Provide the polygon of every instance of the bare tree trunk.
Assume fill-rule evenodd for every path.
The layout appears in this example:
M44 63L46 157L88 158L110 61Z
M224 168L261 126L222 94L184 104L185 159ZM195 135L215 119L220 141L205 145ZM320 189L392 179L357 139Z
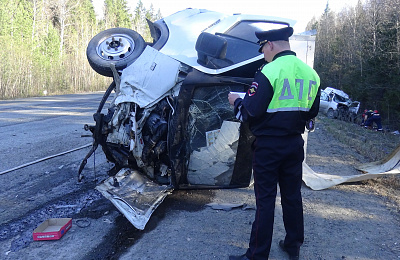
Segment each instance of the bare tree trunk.
M59 46L60 59L62 59L63 53L64 40L66 21L67 8L66 5L68 0L59 0L59 13L60 31L60 48Z
M71 0L58 0L58 17L60 25L60 48L59 46L60 59L62 59L64 50L64 44L66 36L66 28L70 25L67 23L70 16L70 12L80 4L80 0L77 0L75 4L73 4Z
M37 7L38 9L37 4L37 0L32 0L33 8L33 13L32 30L31 39L32 43L34 42L36 27Z

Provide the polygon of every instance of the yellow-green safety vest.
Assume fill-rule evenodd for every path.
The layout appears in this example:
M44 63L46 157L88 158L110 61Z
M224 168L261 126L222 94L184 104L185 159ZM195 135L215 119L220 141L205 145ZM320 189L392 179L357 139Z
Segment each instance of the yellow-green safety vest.
M313 103L320 85L320 79L317 73L308 65L295 56L293 55L285 55L264 66L261 72L268 78L273 88L274 93L271 101L267 109L268 114L281 111L309 111Z

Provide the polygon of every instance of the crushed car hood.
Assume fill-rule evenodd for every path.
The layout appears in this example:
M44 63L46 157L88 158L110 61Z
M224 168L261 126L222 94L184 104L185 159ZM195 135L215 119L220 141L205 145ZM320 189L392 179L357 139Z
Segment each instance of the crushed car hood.
M96 187L97 190L102 193L103 196L111 201L126 218L138 229L143 230L155 209L158 207L167 195L171 193L172 189L171 187L164 185L160 185L156 184L143 175L136 171L126 168L121 170L113 177L109 178L101 184Z

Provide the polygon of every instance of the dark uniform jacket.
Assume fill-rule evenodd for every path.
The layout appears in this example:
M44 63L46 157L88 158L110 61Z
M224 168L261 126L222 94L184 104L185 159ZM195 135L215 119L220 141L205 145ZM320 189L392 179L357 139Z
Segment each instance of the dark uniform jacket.
M265 135L270 136L280 136L301 134L304 132L306 121L313 118L318 114L320 98L319 79L318 74L318 89L317 94L311 108L305 111L300 109L296 111L287 111L281 110L270 112L266 112L274 94L274 89L270 81L262 71L263 67L256 72L253 84L249 89L244 99L239 98L235 100L234 108L234 112L237 118L245 122L249 122L250 129L255 136L261 136ZM287 55L297 55L291 51L284 51L275 55L275 56L271 64L278 59ZM285 77L295 77L299 75L281 75ZM309 69L315 73L312 68L307 65ZM296 71L296 67L291 70Z

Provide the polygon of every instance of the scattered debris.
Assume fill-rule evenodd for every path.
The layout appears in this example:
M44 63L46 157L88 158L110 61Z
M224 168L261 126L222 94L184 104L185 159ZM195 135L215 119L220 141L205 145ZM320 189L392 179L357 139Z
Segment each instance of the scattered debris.
M78 207L78 205L59 205L54 207L57 209L64 208L71 208Z
M255 209L255 207L254 206L250 206L244 203L210 203L205 205L209 206L209 207L213 208L211 209L220 210L229 211L235 208L243 207L242 208L242 210Z
M114 222L109 219L104 219L103 222L108 224L112 224Z
M252 205L244 204L242 208L242 210L256 210L256 206L254 205Z
M77 219L75 222L77 226L81 228L85 228L89 226L90 226L91 222L87 218L83 218L81 219Z
M53 155L49 156L27 163L21 165L4 171L0 172L0 175L14 171L31 165L44 161L50 159L67 154L72 152L77 151L84 148L91 146L93 144L86 144L86 145L76 148L63 152ZM47 171L44 173L48 174L49 172ZM63 166L60 168L61 169Z

